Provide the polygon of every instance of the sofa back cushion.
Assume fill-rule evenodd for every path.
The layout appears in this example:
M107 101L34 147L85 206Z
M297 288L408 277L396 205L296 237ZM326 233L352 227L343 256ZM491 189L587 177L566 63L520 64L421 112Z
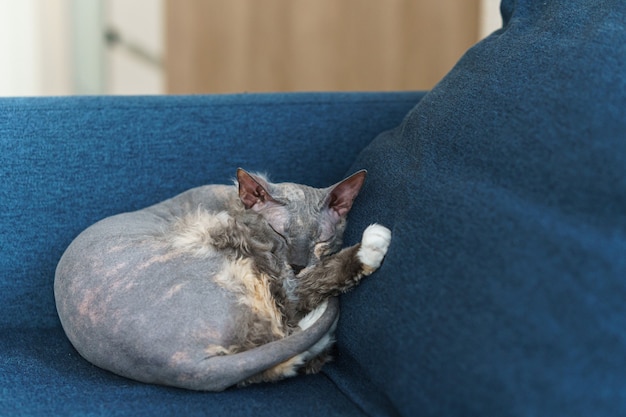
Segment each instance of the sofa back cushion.
M413 109L401 126L376 138L349 171L369 169L368 182L353 209L348 240L354 242L367 223L377 221L393 229L392 243L382 269L343 299L339 332L340 358L331 371L339 384L348 380L368 381L403 415L578 415L611 416L626 412L626 154L626 2L606 0L503 0L503 27L469 50L452 71ZM361 393L365 404L369 392L365 387Z

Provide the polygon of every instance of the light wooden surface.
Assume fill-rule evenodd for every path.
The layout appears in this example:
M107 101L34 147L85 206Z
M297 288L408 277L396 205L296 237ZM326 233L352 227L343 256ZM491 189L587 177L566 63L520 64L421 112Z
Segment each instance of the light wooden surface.
M429 89L447 72L467 49L477 41L479 33L479 0L166 0L166 76L167 92L176 94L274 91L321 91Z

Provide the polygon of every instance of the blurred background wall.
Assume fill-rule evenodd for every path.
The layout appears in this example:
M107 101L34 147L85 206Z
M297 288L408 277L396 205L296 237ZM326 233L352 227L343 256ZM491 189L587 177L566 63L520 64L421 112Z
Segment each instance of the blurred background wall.
M499 0L39 0L0 0L0 95L135 94L172 94L277 91L324 91L429 89L446 73L469 47L500 26Z

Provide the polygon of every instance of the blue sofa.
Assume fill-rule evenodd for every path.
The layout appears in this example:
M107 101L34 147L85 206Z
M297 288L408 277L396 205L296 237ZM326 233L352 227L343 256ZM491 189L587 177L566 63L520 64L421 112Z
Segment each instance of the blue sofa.
M0 99L0 415L356 416L626 416L626 3L620 0L502 0L503 27L471 49L431 92L282 94L225 96L20 98ZM345 244L355 243L364 227L374 220L392 228L393 240L382 269L342 298L336 359L319 374L217 393L201 393L137 383L96 368L79 357L65 337L56 315L52 290L55 267L64 249L80 231L104 216L147 206L199 184L229 182L238 166L270 173L272 178L325 186L360 168L368 168L369 178L351 213Z

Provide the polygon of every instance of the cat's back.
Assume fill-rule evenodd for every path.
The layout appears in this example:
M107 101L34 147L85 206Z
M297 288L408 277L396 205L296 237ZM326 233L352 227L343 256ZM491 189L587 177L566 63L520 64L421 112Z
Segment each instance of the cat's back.
M178 196L142 210L109 217L93 225L80 234L67 249L58 265L55 278L55 297L60 318L67 335L80 353L91 362L120 374L136 378L147 373L143 379L150 380L152 369L175 367L176 363L197 361L219 353L219 346L229 346L238 333L237 324L245 313L237 306L236 297L215 283L215 278L229 267L229 260L218 251L209 250L201 256L188 251L177 249L172 243L171 235L184 219L202 214L208 219L227 215L229 207L236 195L232 187L211 185L190 190ZM179 341L186 340L183 347Z

